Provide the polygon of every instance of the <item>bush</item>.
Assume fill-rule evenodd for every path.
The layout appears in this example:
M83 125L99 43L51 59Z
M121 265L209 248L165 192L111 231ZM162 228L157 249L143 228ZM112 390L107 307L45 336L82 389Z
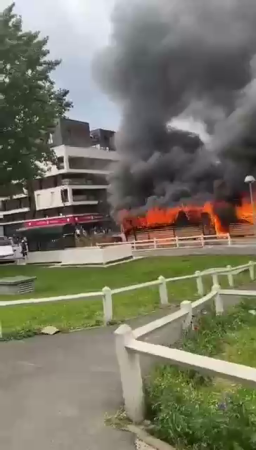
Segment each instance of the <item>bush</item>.
M225 398L219 393L196 389L193 381L188 379L186 373L179 372L169 367L164 367L157 371L147 388L149 407L149 417L153 422L152 432L159 438L178 448L192 448L196 450L256 450L256 433L252 432L256 429L256 411L251 406L253 393L249 390L239 390L234 393L228 393Z
M168 365L157 368L146 383L146 388L148 407L148 417L152 422L152 433L159 438L180 449L188 448L195 450L256 450L256 391L252 389L244 389L226 382L218 385L209 377L205 377L193 371L181 371ZM225 337L229 332L233 332L248 324L255 326L256 318L248 313L249 305L237 308L230 314L215 318L210 314L201 318L198 324L198 331L191 336L184 339L180 347L190 352L213 356L221 351Z

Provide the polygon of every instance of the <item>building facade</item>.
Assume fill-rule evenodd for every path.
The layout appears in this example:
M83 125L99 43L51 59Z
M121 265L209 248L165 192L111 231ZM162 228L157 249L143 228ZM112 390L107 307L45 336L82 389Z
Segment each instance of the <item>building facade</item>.
M56 154L58 165L48 167L44 178L34 180L33 191L33 198L29 198L27 191L19 192L11 198L3 197L1 201L1 225L4 229L6 235L10 235L20 228L42 227L69 224L92 224L105 219L108 214L106 198L108 182L107 178L119 158L114 146L114 132L102 129L90 131L89 123L66 119L61 119L58 124L54 133L50 138L50 143Z

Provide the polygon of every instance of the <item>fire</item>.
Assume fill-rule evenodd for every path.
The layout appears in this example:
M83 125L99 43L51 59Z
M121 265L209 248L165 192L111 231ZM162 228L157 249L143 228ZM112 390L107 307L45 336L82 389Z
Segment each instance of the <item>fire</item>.
M247 199L243 199L241 206L240 206L236 208L237 216L240 221L247 222L251 224L253 224L253 210L251 202Z
M202 224L202 215L207 213L211 224L215 229L217 235L225 234L229 231L228 227L223 226L220 219L214 212L214 205L210 202L209 202L202 206L196 206L192 205L163 209L157 208L149 210L144 216L136 217L133 216L126 211L121 212L119 219L122 223L125 232L128 232L133 229L144 229L168 227L176 223L180 214L181 213L185 214L188 220L192 224ZM238 222L253 224L253 212L251 203L246 197L242 201L241 205L236 207L236 214Z

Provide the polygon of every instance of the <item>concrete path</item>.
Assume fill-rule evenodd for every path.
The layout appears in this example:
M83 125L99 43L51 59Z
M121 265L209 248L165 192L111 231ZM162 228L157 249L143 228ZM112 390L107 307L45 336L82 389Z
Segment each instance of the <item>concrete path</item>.
M40 336L22 341L15 341L0 344L0 449L9 450L135 450L134 438L131 434L115 430L104 425L105 413L114 414L122 402L121 388L114 346L114 327L108 327L67 334L60 334L52 337ZM148 316L131 321L131 326L135 328L171 312L176 307L172 307ZM243 289L255 288L255 284L250 284Z
M122 400L120 382L114 348L113 328L103 328L68 334L60 334L53 337L43 337L39 336L28 340L1 343L0 348L0 449L9 450L135 450L134 437L128 433L118 431L104 425L104 417L106 412L115 413L120 406ZM154 318L165 315L167 311L161 311L152 316L133 321L132 326L139 326Z

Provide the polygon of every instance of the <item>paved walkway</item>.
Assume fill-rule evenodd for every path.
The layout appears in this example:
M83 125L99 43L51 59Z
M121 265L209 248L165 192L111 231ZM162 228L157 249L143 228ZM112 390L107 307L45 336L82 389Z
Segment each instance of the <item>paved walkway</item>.
M53 337L45 337L39 336L28 340L8 342L0 344L0 448L6 450L130 450L135 448L133 436L127 433L115 430L104 425L104 416L106 412L114 414L120 406L122 400L120 382L114 348L113 328L103 328L68 334L60 334ZM138 326L144 323L150 319L138 319L132 324ZM164 315L163 311L156 314L154 318Z
M114 346L113 327L108 327L67 334L60 334L53 337L40 336L22 341L15 341L0 344L0 449L9 450L135 450L134 437L128 433L118 431L104 425L104 417L106 413L115 413L122 401L121 388ZM131 321L133 329L170 312L169 308L149 316ZM243 289L255 288L255 283L250 284ZM227 305L230 298L226 298Z

